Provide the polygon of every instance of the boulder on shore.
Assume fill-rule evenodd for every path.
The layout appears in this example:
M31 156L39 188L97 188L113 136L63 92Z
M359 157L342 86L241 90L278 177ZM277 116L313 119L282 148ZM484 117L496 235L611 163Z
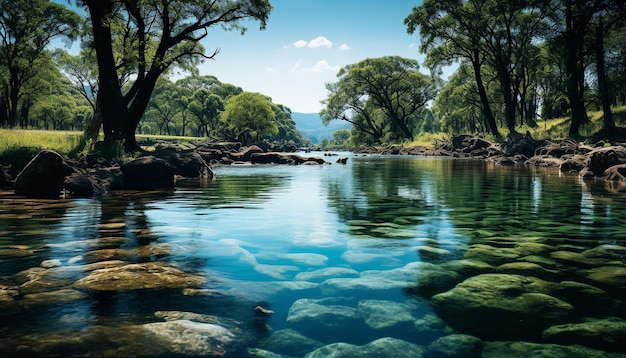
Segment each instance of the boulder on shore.
M170 187L174 187L174 175L175 171L172 165L165 160L152 156L143 156L121 165L121 170L124 175L124 180L127 187L132 188L147 188Z
M34 157L17 176L14 185L15 194L33 197L58 197L64 185L65 177L78 172L75 168L67 164L63 157L59 154L53 151L43 150Z
M169 145L158 149L151 153L150 155L167 161L172 167L175 175L190 178L207 178L212 179L215 175L209 166L200 154L193 149L182 148L176 145Z
M291 165L308 164L323 164L327 163L323 158L317 157L305 157L295 154L286 154L274 152L267 153L254 153L250 156L250 160L251 164L287 164Z

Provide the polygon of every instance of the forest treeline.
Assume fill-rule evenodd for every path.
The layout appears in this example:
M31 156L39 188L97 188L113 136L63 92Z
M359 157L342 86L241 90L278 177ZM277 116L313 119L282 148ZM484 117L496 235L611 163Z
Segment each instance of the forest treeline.
M201 61L214 58L220 49L205 49L200 42L212 31L231 30L245 32L244 24L257 23L264 29L273 7L268 0L223 1L179 0L145 1L115 0L76 0L72 4L42 0L0 0L0 123L1 127L81 130L91 139L103 132L105 142L122 142L128 151L136 148L136 133L194 136L250 142L265 140L305 145L309 142L297 131L289 108L260 93L247 93L235 84L222 83L215 76L199 76L197 66ZM422 133L454 133L515 134L521 126L531 127L548 118L569 117L569 134L575 137L588 121L587 110L603 110L603 128L610 131L615 126L610 107L626 103L626 7L623 0L567 1L424 0L403 20L408 33L419 35L426 63L395 56L367 59L341 68L336 81L326 85L329 94L320 113L323 121L342 120L352 123L352 131L337 133L334 144L384 144L410 141ZM80 43L80 51L74 55L51 45L59 42ZM444 68L455 70L445 81L441 78Z

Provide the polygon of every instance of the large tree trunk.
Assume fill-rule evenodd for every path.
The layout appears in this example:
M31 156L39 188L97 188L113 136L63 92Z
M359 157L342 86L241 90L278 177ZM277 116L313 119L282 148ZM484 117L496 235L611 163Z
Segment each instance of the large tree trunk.
M576 30L578 25L574 17L571 6L566 7L566 31L565 35L566 55L565 65L567 76L567 94L570 102L571 118L571 123L569 133L570 136L575 137L579 136L579 130L581 125L588 122L588 119L583 97L584 91L584 75L581 62L582 58L583 34Z
M603 109L603 130L609 130L615 127L615 123L612 116L610 92L606 78L606 74L604 52L604 33L602 17L600 17L596 32L596 64L598 81L599 91Z
M128 112L124 103L118 78L112 46L112 39L110 27L108 25L108 18L112 15L113 4L112 0L86 0L85 3L89 9L93 30L93 34L99 73L99 99L100 103L99 110L102 121L105 142L110 143L117 140L125 139L125 123L127 122Z
M96 99L96 104L93 110L93 116L87 125L85 129L84 134L87 139L91 139L95 141L98 139L100 130L102 126L102 119L100 107L101 107L100 100L100 95Z
M151 96L161 72L157 69L151 68L140 83L140 85L135 95L132 99L132 105L128 110L128 114L125 128L124 129L124 147L126 151L134 151L137 147L136 137L135 134L138 126L149 103Z
M475 79L477 84L478 92L482 106L484 117L485 115L486 124L490 132L496 137L500 136L495 119L495 118L491 109L484 84L482 80L481 67L478 55L478 48L474 52L474 59L472 59L472 64L475 76Z
M508 69L504 65L499 69L500 75L501 89L503 93L505 108L505 118L507 126L509 133L516 133L515 127L516 121L516 105L514 96L512 88L511 78L508 72Z

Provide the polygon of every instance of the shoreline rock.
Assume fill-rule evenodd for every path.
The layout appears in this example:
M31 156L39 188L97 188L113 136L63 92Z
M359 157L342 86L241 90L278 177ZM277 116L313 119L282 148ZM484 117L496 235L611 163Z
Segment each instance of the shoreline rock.
M204 142L194 145L186 145L167 143L157 144L153 151L144 151L137 157L125 163L120 164L100 158L94 153L75 160L70 160L53 151L44 150L37 154L18 174L13 186L14 194L29 197L61 197L86 198L101 195L115 190L173 188L177 178L194 178L212 180L216 177L211 166L229 165L235 163L261 164L312 165L331 164L320 157L306 157L292 153L299 149L292 145L276 145L265 143L247 146L234 142ZM0 182L0 189L11 184L3 170L0 174L4 180Z
M407 147L392 145L379 149L371 147L357 148L352 151L360 154L403 155L442 156L448 157L487 160L502 165L521 165L558 168L562 172L578 172L582 179L598 179L615 182L626 182L626 145L622 143L613 143L608 145L602 141L591 146L568 139L558 142L546 140L536 140L526 136L518 136L501 143L490 143L479 136L465 135L452 136L448 141L439 144L433 149L422 147Z

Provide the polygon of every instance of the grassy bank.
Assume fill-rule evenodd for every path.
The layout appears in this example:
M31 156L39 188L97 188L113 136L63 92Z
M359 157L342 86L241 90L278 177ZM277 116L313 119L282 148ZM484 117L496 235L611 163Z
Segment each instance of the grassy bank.
M86 143L83 137L83 133L79 131L57 131L35 130L9 129L0 129L0 166L14 173L22 169L40 150L53 150L66 157L75 157L81 152L85 150ZM148 149L156 143L165 141L169 142L186 143L194 143L204 138L159 135L137 135L137 140L140 145Z
M529 132L534 139L545 139L557 141L562 140L568 137L570 125L570 117L564 117L538 121L537 127L522 126L517 128L518 132L523 133ZM590 138L590 141L605 140L611 140L626 141L626 137L622 138L610 137L606 138L602 135L598 137L596 135L603 127L603 111L588 112L590 123L581 126L580 131L581 136L585 138ZM420 147L433 148L438 143L445 141L452 136L446 133L426 133L417 137L414 141L405 144L406 146L413 147L422 146ZM612 107L613 117L617 127L626 127L626 106ZM491 134L484 135L486 140L493 142L498 141ZM501 124L500 129L501 134L506 138L506 130ZM619 136L621 134L615 133Z
M75 131L55 131L8 129L0 129L0 166L11 171L20 170L33 157L41 150L46 149L56 151L65 156L73 157L85 149L85 142L81 132ZM538 126L534 128L526 127L521 127L517 130L522 133L529 131L534 139L542 139L561 140L568 136L570 119L566 117L552 119L538 122ZM155 135L137 135L138 143L148 149L158 142L165 141L183 143L194 143L204 138ZM432 148L448 139L451 135L444 133L425 133L405 145L411 147L418 146ZM590 137L602 130L602 111L589 112L590 123L582 126L580 132L583 137ZM617 126L626 127L626 106L613 108L614 119ZM617 139L626 142L626 138L593 138L593 140L602 139ZM487 140L494 141L494 137L486 136ZM503 134L506 130L500 129Z
M44 149L53 150L64 155L69 155L78 151L84 147L82 132L72 131L56 131L34 130L8 129L0 129L0 165L14 174L22 168L40 151Z

